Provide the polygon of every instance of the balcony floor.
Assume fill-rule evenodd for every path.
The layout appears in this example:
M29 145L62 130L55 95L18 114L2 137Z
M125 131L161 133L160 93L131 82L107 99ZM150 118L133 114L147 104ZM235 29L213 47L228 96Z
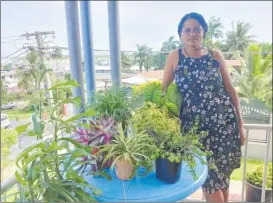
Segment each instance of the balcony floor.
M230 183L230 190L229 201L232 202L239 202L241 201L241 197L242 183L241 181L235 181L231 180ZM180 201L182 202L195 201L205 202L205 198L204 200L202 190L201 188L198 190L185 200Z

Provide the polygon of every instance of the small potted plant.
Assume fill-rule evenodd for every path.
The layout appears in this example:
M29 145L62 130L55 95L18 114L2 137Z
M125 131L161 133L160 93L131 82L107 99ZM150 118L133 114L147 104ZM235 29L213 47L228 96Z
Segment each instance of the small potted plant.
M156 175L158 179L167 183L175 183L179 179L180 175L180 171L183 161L188 165L192 174L194 178L196 178L195 167L196 166L195 157L199 158L205 164L204 156L208 154L201 150L202 148L198 140L200 136L204 136L207 134L203 132L197 134L197 126L193 127L188 133L181 134L180 127L179 119L175 117L172 118L169 116L168 109L163 107L159 108L154 103L147 102L144 106L136 111L133 115L132 122L136 131L145 131L153 138L156 148L151 159L156 159Z
M76 140L82 144L90 146L92 146L91 155L97 155L92 157L96 157L96 164L92 164L91 167L92 171L95 171L100 170L104 168L109 168L111 164L111 160L110 160L104 164L102 164L105 154L102 153L98 154L99 149L99 145L100 146L111 143L113 139L113 135L117 133L115 125L117 124L113 118L114 117L109 117L101 116L102 117L98 117L93 120L88 120L89 124L85 125L85 127L83 127L75 131L73 132L75 132L77 136ZM83 161L87 163L85 164L86 166L93 160L88 160L86 156L85 158L84 156Z
M139 132L137 133L127 130L126 136L121 124L119 124L117 129L118 133L114 135L114 139L111 143L104 145L100 148L99 153L103 153L106 152L106 155L104 159L104 163L110 159L114 160L112 161L111 169L115 169L116 174L117 178L123 180L127 180L131 178L135 175L136 168L143 163L150 161L147 155L151 153L154 149L152 146L152 141L151 137L147 134Z
M246 201L249 202L261 202L262 191L263 177L263 169L264 169L263 165L261 165L254 171L250 173L247 173L246 178ZM272 163L271 161L268 165L267 172L265 192L265 202L271 202L272 200Z
M114 85L110 88L105 90L98 91L95 95L91 95L92 100L94 101L90 104L90 108L94 109L96 111L97 115L102 116L104 115L113 117L115 121L120 122L122 123L122 127L127 130L128 124L129 119L130 121L131 115L131 101L129 97L128 92L126 87L119 87L115 85Z

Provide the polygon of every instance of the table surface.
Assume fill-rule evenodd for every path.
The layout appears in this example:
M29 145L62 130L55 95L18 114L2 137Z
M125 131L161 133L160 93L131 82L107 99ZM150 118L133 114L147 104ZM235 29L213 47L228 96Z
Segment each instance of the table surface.
M97 196L93 196L99 201L104 202L163 202L167 201L171 202L178 201L184 199L189 196L197 190L202 186L206 179L208 170L207 165L203 165L197 158L196 160L197 164L196 168L196 172L198 176L198 180L194 180L191 174L188 169L187 165L182 163L181 175L179 181L173 184L167 184L158 180L156 177L155 170L154 170L146 176L137 176L129 180L125 181L119 180L116 176L115 171L107 171L112 176L112 180L107 180L106 178L100 177L85 176L85 180L90 184L101 190L101 194Z

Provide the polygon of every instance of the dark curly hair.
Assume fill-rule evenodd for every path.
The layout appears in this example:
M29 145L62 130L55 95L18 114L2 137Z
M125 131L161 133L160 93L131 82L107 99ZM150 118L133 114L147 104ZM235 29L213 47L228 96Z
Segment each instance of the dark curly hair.
M203 16L200 14L193 12L186 14L180 21L180 22L178 26L178 31L177 29L179 37L181 37L181 32L184 25L184 23L186 20L193 19L197 21L198 21L202 28L204 32L204 36L203 37L205 38L206 33L208 29L208 26Z

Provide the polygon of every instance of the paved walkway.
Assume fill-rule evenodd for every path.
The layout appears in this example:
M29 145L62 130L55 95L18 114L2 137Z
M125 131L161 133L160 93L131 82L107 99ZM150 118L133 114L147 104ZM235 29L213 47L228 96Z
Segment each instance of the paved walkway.
M234 202L240 202L241 200L242 182L240 181L231 181L230 184L230 190L229 201ZM203 193L201 188L194 193L188 198L187 199L182 201L182 202L195 201L205 201L205 199L203 197Z

